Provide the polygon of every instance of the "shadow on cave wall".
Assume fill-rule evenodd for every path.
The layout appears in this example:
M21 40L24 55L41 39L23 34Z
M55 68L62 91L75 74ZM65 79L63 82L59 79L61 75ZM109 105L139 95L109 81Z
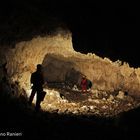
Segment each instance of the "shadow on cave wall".
M61 83L60 84L62 83L72 88L74 85L78 85L76 86L80 87L80 83L83 75L78 69L75 64L75 63L60 56L50 55L52 54L47 54L44 59L42 64L44 68L44 76L47 82L51 84L52 82L52 84L56 84Z

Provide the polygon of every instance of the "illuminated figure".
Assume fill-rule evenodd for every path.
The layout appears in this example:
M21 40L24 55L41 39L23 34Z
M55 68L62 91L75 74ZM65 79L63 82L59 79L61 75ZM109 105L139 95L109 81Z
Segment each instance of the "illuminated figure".
M81 84L82 92L87 92L87 81L86 76L83 76L82 79Z

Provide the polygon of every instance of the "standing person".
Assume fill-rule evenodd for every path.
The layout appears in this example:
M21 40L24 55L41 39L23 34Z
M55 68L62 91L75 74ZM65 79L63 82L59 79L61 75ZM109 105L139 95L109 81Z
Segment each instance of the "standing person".
M87 92L87 81L86 76L83 76L82 79L81 84L82 92Z
M42 70L42 66L43 65L39 64L38 63L36 72L32 73L31 77L30 81L31 79L31 84L33 84L32 89L32 90L29 100L29 104L31 104L35 95L36 92L37 94L37 96L35 110L38 111L39 111L40 107L41 99L41 95L43 91L44 78L43 75Z

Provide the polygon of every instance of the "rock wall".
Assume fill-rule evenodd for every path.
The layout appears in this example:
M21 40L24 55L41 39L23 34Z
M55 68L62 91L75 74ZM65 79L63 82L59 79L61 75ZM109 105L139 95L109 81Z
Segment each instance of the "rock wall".
M33 71L35 71L37 64L43 63L46 73L46 78L51 81L60 82L64 81L69 80L75 81L79 83L80 76L81 74L86 75L88 79L90 79L93 83L93 88L99 90L103 90L112 92L116 90L120 90L127 91L130 95L134 95L136 97L140 97L140 68L134 69L136 68L130 68L128 63L121 64L121 61L113 62L107 58L100 58L94 54L90 54L85 55L74 51L72 43L72 38L71 33L64 34L61 32L50 36L33 38L32 40L28 41L21 42L16 44L16 46L12 48L8 46L1 49L0 54L0 63L1 67L5 62L6 64L7 74L12 82L18 81L21 87L22 87L26 90L30 88L30 76ZM2 67L0 69L1 73L3 73Z
M47 53L53 54L54 53L60 54L64 56L68 56L73 52L74 52L72 45L72 41L71 34L69 33L65 34L62 32L50 36L44 37L38 37L31 39L33 40L21 42L16 44L17 45L13 48L9 46L7 47L3 47L3 50L1 50L0 57L2 58L0 61L1 61L1 65L5 62L7 63L6 67L8 76L14 83L14 81L18 81L22 87L26 88L28 87L29 89L29 84L30 76L33 71L35 71L36 67L37 64L41 64L44 58Z
M122 66L119 61L115 62L111 62L109 59L105 58L103 59L93 54L84 55L84 54L77 53L72 56L68 57L67 58L59 55L47 55L44 61L43 60L43 64L46 69L46 76L49 82L50 81L57 81L62 82L66 81L67 76L68 72L70 74L69 76L71 81L79 83L80 76L84 75L88 76L86 77L93 82L93 88L98 90L102 90L111 92L122 90L129 93L130 95L139 96L140 90L140 86L139 67L138 69L130 68L128 64L126 63L125 62ZM76 80L71 80L74 79Z

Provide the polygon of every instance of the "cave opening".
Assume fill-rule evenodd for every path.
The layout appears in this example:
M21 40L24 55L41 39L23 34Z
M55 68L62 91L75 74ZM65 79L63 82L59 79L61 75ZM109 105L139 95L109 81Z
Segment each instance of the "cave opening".
M72 113L77 115L84 114L90 115L113 116L119 114L120 112L127 111L133 107L139 106L139 69L134 68L130 67L128 63L123 63L119 60L114 62L107 58L102 58L92 53L84 54L77 52L73 49L72 35L71 32L62 28L57 28L53 34L45 37L36 37L29 41L24 41L17 43L15 47L9 48L4 48L1 58L8 63L6 63L7 74L10 81L11 87L14 91L18 95L25 93L27 99L31 93L30 78L31 74L35 71L37 64L41 64L44 66L46 78L51 88L44 89L47 93L45 99L42 103L42 107L44 110L52 112L57 110L60 113ZM86 75L89 80L93 83L93 86L87 94L82 94L80 89L81 75ZM133 82L133 89L131 86ZM19 94L18 89L17 84L19 87ZM3 52L7 49L6 53Z

